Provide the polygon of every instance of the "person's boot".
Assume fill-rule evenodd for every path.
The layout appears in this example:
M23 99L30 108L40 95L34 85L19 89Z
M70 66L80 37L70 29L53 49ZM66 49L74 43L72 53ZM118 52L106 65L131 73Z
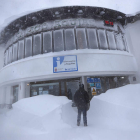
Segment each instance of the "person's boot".
M87 123L84 123L84 126L88 126Z
M77 126L80 126L80 122L77 122Z

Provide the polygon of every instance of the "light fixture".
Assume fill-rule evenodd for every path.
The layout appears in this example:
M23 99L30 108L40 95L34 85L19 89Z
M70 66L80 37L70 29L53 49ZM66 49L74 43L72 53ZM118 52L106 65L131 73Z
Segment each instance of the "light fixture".
M100 15L104 15L105 13L106 12L102 11L101 10Z
M28 82L27 86L31 85L29 84Z
M117 19L122 19L122 16L118 16Z

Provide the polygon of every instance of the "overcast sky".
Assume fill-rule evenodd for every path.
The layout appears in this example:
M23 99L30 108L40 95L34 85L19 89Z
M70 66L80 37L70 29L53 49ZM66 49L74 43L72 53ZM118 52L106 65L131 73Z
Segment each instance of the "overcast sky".
M20 16L30 12L42 9L46 9L46 8L62 6L77 5L92 6L103 7L112 9L117 10L126 14L133 14L139 11L140 11L140 0L0 0L0 27L3 27L10 22Z

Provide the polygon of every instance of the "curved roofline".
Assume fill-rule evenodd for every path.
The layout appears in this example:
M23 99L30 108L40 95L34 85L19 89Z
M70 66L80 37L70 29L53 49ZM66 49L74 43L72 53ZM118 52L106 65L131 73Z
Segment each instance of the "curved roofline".
M20 17L13 21L5 27L1 33L0 42L1 43L6 43L9 39L10 38L20 30L22 29L23 30L29 27L33 26L37 24L41 24L47 21L63 19L76 18L93 18L97 19L97 18L105 20L116 21L120 22L123 25L125 25L126 21L126 16L124 13L114 10L106 8L100 7L82 6L65 6L63 7L48 8L46 9L40 10L36 12L30 13L26 15Z

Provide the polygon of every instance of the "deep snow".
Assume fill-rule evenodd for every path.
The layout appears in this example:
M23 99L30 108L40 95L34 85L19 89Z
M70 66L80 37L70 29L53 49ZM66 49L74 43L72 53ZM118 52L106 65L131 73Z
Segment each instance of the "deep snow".
M134 85L128 85L120 88L108 90L107 92L93 98L91 102L91 106L88 112L88 127L84 127L82 121L80 127L76 126L77 110L76 108L71 107L71 101L65 97L61 97L49 95L42 95L34 97L23 99L14 104L13 105L13 109L9 111L0 114L0 140L32 140L30 139L37 140L139 140L140 136L140 90L140 84Z

